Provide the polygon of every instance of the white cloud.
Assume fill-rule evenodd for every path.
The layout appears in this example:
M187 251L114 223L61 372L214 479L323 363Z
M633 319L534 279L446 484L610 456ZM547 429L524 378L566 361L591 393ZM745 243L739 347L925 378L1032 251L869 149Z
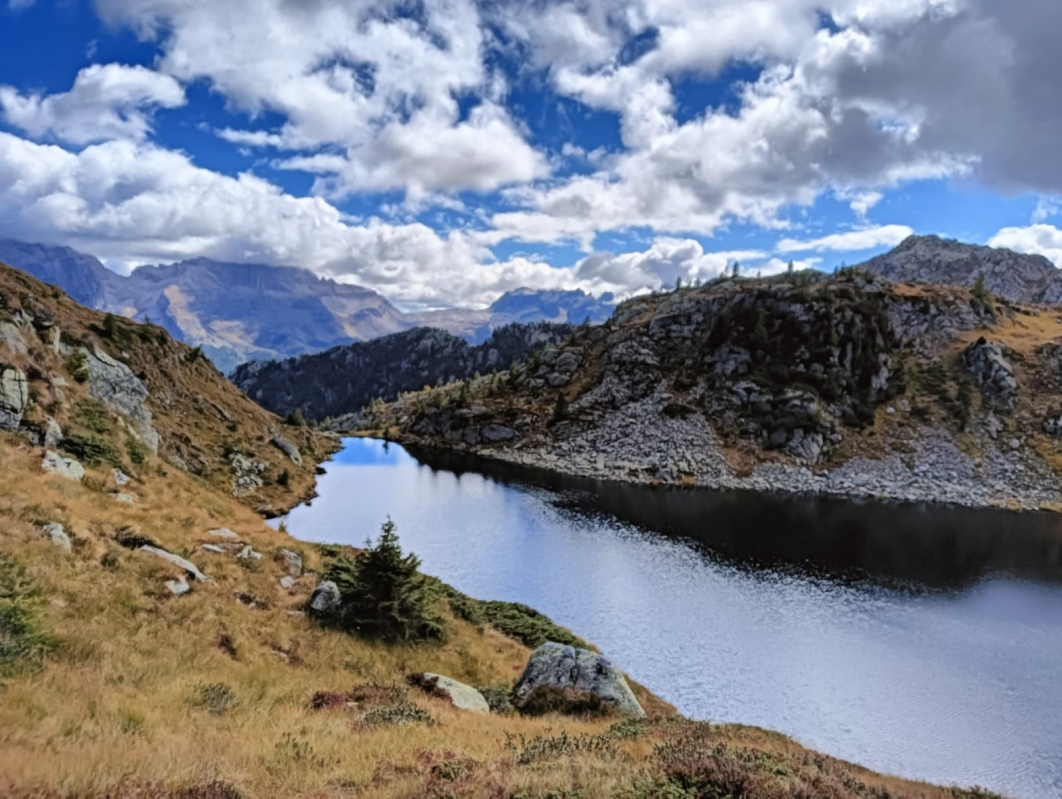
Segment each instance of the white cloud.
M78 146L94 141L121 138L139 140L146 138L151 129L150 115L155 108L178 108L186 103L184 90L174 78L143 67L109 64L88 66L79 72L70 91L53 95L23 94L10 85L0 86L0 109L6 122L39 139L49 135Z
M1055 198L1047 197L1040 197L1033 213L1031 221L1035 224L1042 223L1055 216L1062 214L1062 201Z
M1016 252L1042 255L1062 269L1062 231L1052 225L1044 224L1035 224L1028 227L1010 227L1002 229L988 242L989 246L1010 249Z
M776 250L781 253L831 251L835 252L860 251L883 247L894 247L913 234L912 228L902 225L888 225L886 226L868 227L843 233L833 234L816 239L803 241L790 238L782 239L776 246Z

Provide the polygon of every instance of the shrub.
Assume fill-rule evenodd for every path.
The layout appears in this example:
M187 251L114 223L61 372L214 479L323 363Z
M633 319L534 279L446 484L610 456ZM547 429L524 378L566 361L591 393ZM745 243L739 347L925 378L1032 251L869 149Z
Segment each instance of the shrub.
M188 351L184 358L187 363L193 364L203 358L203 351L201 345Z
M569 414L568 402L563 392L559 392L557 397L552 416L551 423L555 424L567 419Z
M279 486L287 488L290 483L290 471L286 468L281 471L282 472L278 475L277 482Z
M393 521L389 520L383 524L380 537L375 545L369 539L365 549L353 558L340 558L328 568L327 578L337 583L342 599L342 606L335 622L346 630L371 638L393 641L427 640L442 637L442 624L431 608L436 594L431 589L431 582L419 573L420 559L415 555L402 553Z
M235 694L229 686L223 683L200 684L197 693L196 704L206 709L214 715L224 715L236 706L238 702Z
M142 466L146 463L147 453L146 448L138 441L132 438L128 438L126 444L127 453L131 462L136 466Z
M303 427L307 426L307 422L301 408L297 408L289 414L286 420L286 423L292 426Z
M478 690L487 702L491 712L502 715L508 714L512 710L511 697L511 688L506 685L492 685L479 688Z
M64 438L61 444L62 449L71 454L88 465L95 466L105 462L118 467L122 465L121 458L112 443L97 435L93 434L80 435L72 434Z
M33 670L41 666L45 657L54 649L54 642L44 630L35 609L39 594L39 588L26 572L20 563L0 554L0 676L8 676L28 670Z
M79 383L85 383L89 378L89 373L87 361L87 357L81 349L75 349L67 359L65 365L67 370L75 381Z
M418 706L411 703L402 703L400 704L373 709L364 715L361 720L363 724L370 726L421 723L431 726L436 723L428 712Z

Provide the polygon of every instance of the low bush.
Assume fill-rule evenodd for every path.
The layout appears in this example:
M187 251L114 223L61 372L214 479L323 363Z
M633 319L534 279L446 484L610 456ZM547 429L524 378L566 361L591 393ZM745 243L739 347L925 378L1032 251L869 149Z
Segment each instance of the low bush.
M76 434L70 434L61 441L61 448L85 464L91 466L96 466L106 462L117 467L122 467L122 461L117 450L111 442L98 435L89 433L84 435Z
M37 613L36 607L39 596L39 588L20 563L0 553L0 676L9 676L18 673L39 668L48 654L54 649L54 642L44 629Z

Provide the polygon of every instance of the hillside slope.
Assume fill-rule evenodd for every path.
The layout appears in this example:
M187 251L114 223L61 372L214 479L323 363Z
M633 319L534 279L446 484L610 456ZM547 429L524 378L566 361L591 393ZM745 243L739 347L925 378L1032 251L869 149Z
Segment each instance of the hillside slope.
M564 694L534 716L507 711L505 701L531 650L548 639L580 643L572 634L520 604L478 602L430 579L423 595L437 617L441 638L400 644L366 639L316 620L306 609L323 573L357 553L346 548L304 545L265 525L256 509L264 497L280 508L296 502L330 444L303 428L282 430L288 444L300 443L302 467L270 437L278 420L241 396L205 359L160 330L95 313L23 274L0 268L0 684L0 796L16 799L71 797L83 799L237 799L241 797L635 797L734 794L795 799L824 792L838 799L971 799L991 796L889 778L813 753L782 736L756 729L688 721L639 685L630 686L648 719L621 719L591 705L568 706ZM482 689L494 699L494 712L460 710L419 673L442 674ZM291 476L237 497L258 472L231 473L235 460L288 459Z
M304 428L293 428L244 397L200 352L173 339L161 327L140 324L84 308L59 291L13 269L0 265L0 361L5 371L5 389L0 389L0 408L7 407L5 428L25 435L28 440L77 454L90 450L95 459L113 461L113 465L133 473L139 469L143 451L158 454L164 463L198 477L220 489L238 494L243 502L265 510L282 510L313 491L315 462L334 450L337 444ZM96 440L114 432L121 440L115 451L99 454ZM297 492L293 500L282 481ZM293 456L280 448L292 444Z
M473 377L475 373L489 374L507 369L539 348L560 343L576 330L574 325L512 324L495 331L484 343L474 347L463 339L438 329L421 328L373 340L335 348L325 352L274 362L255 362L242 365L232 375L233 382L255 401L279 414L287 415L298 408L308 418L319 420L358 412L375 399L393 400L402 392Z
M509 376L407 396L375 420L380 427L397 427L400 440L429 445L467 447L495 458L599 478L762 490L827 492L913 500L1028 508L1056 506L1061 501L1058 392L1062 327L1057 310L1028 308L975 298L965 289L891 284L857 269L831 276L801 274L766 280L726 281L623 303L608 325L581 333L565 345L546 351Z

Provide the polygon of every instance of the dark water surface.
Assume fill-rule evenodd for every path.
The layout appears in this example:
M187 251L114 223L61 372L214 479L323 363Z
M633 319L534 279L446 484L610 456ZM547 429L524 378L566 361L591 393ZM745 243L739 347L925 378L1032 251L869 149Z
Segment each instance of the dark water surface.
M1062 517L755 494L623 486L429 453L414 456L398 446L351 438L320 480L318 500L291 513L286 523L293 536L308 541L361 544L391 514L405 547L421 555L425 569L475 597L525 602L595 643L633 676L691 717L755 725L788 733L810 747L889 773L941 783L979 784L1019 799L1062 797Z

